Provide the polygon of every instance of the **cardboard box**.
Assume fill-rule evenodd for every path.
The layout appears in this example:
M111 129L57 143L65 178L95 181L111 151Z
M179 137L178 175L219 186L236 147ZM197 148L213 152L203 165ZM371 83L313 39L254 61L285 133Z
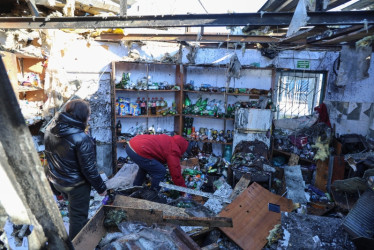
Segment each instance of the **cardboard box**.
M189 158L189 159L181 161L181 165L182 171L187 168L193 169L191 168L197 167L198 170L200 170L200 167L198 158Z

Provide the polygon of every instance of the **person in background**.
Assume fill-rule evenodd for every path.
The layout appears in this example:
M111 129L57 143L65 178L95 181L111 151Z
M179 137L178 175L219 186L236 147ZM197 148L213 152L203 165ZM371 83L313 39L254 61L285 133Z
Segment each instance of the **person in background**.
M133 183L134 186L141 186L145 180L146 174L149 174L151 178L151 188L157 191L160 189L159 184L165 177L166 169L163 164L167 164L172 180L174 184L182 187L186 187L185 182L182 176L181 172L180 159L183 155L185 153L189 154L190 148L189 142L180 135L170 136L162 134L160 135L140 135L136 136L129 141L126 147L126 154L140 167Z
M95 146L90 136L85 133L90 114L90 107L88 103L79 99L68 102L65 108L65 112L61 112L58 116L48 127L45 133L45 152L48 163L47 177L57 191L61 192L68 201L69 221L69 239L72 240L79 232L88 221L88 216L91 186L102 196L105 196L107 188L97 170Z

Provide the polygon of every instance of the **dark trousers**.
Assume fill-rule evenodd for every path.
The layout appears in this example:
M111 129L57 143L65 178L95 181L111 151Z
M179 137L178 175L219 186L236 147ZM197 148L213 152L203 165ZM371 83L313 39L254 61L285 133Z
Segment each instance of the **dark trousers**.
M147 172L151 177L151 187L158 190L160 189L159 184L165 177L166 173L166 169L165 166L158 161L154 159L148 159L143 157L139 155L135 152L128 146L126 148L126 152L127 154L131 159L133 161L139 166L139 169L134 181L133 185L136 186L141 186L143 183L145 179Z
M90 199L91 185L87 183L82 184L76 187L64 187L54 184L54 186L58 191L62 193L64 197L67 197L69 204L68 203L69 221L69 240L73 240L74 238L80 231L88 221L88 215Z

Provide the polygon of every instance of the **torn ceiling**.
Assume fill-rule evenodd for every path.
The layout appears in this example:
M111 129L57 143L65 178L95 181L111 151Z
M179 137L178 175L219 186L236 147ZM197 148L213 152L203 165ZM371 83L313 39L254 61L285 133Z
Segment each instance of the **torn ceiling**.
M270 44L277 50L291 49L332 50L340 50L342 45L353 45L363 39L365 46L373 46L371 38L374 34L374 11L313 12L319 10L316 1L307 1L306 8L302 15L303 20L307 20L303 26L297 26L292 33L288 28L295 13L278 13L278 11L293 11L299 1L293 0L276 1L272 0L267 1L258 13L208 14L169 15L151 16L131 16L119 17L120 1L116 0L101 1L95 0L37 0L13 1L5 0L4 4L9 7L1 11L0 27L6 29L75 29L79 28L85 37L96 37L96 40L116 42L121 41L139 41L188 42L198 41L201 47L214 47L221 46L226 43L240 43L242 48L258 48ZM185 30L192 27L232 27L231 31L216 33L202 31L194 33ZM370 1L361 0L356 2L355 9L359 8L370 9ZM328 2L325 8L330 9L349 1L333 0ZM32 17L32 9L25 2L34 2L39 12L39 17ZM127 1L128 7L136 1ZM159 28L167 29L160 33ZM118 28L109 30L102 30L106 28ZM9 13L9 8L12 3L13 7ZM149 28L146 33L144 28Z

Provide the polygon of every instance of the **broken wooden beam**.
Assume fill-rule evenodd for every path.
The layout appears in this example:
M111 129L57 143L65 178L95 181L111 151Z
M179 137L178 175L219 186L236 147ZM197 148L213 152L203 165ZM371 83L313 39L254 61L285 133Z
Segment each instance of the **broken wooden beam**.
M167 42L196 41L197 38L197 34L129 34L125 35L121 34L102 34L94 40L98 41L107 41L111 42L124 41L165 41ZM281 40L279 36L271 36L273 37L265 36L253 36L231 35L229 37L225 35L207 34L203 34L199 40L199 42L220 42L224 41L229 42L239 42L243 43L247 42L268 43L277 43Z
M224 217L191 217L169 216L164 216L163 211L159 210L150 209L132 208L125 207L109 206L105 205L104 210L105 216L104 225L109 226L114 226L120 222L125 221L138 221L143 222L149 225L156 223L166 223L175 224L181 226L193 226L216 227L232 227L232 219ZM109 217L115 217L112 219Z
M294 13L266 13L263 15L260 13L241 13L219 14L202 14L166 15L144 16L128 16L124 17L118 16L99 17L101 16L74 17L0 17L0 28L15 29L83 29L116 28L138 28L183 27L199 27L204 26L208 27L227 26L244 26L248 24L248 20L251 20L251 25L258 26L289 26ZM360 25L366 19L368 25L374 24L374 11L348 11L346 12L339 11L335 12L308 12L309 18L305 26L347 25ZM117 4L116 10L118 13L119 7ZM88 11L84 8L83 10Z
M175 224L181 226L194 226L215 227L231 227L233 226L232 219L230 218L216 217L188 217L190 218L185 217L167 216L163 216L163 222L168 223Z
M34 225L34 229L29 237L29 249L39 249L45 247L46 240L50 249L67 249L70 243L60 214L51 189L46 177L29 130L26 124L2 60L0 60L0 85L2 89L0 93L0 131L0 187L3 192L0 196L0 202L13 223Z
M146 209L161 210L165 216L175 216L184 217L188 217L190 216L186 213L184 208L181 208L155 202L152 202L147 200L139 199L117 194L113 203L113 206L123 207L134 208L141 208Z
M229 198L231 200L233 200L245 190L249 185L251 181L251 177L250 174L247 173L242 176L237 184L236 184L234 189Z

